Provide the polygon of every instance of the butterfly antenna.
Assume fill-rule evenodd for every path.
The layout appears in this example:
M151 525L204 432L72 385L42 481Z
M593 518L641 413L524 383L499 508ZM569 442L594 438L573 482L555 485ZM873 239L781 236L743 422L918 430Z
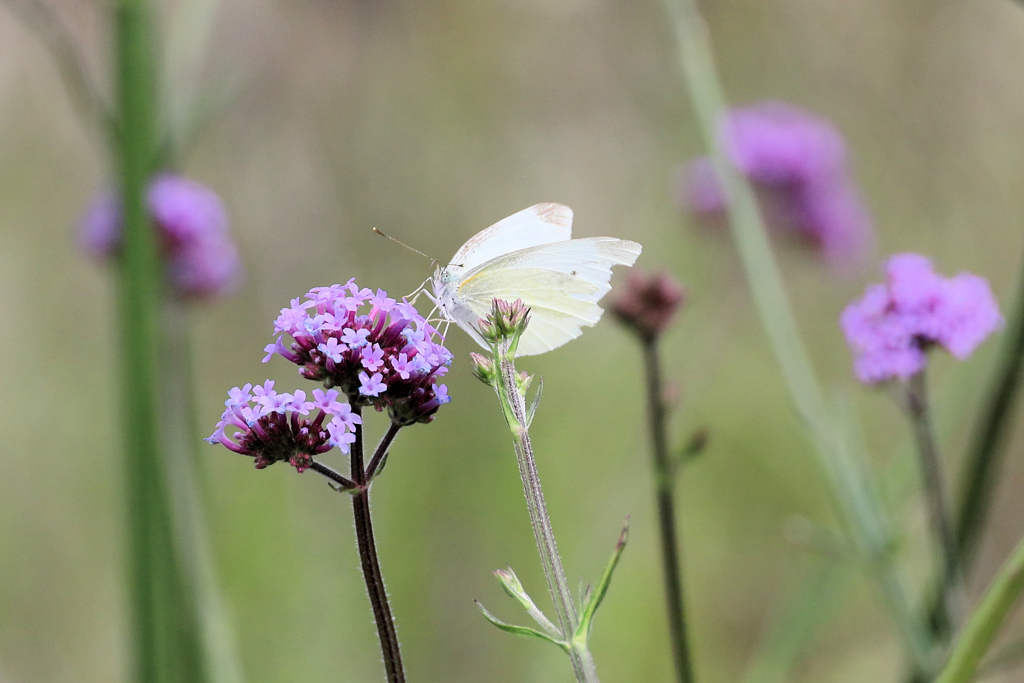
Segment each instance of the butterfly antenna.
M437 261L421 251L410 246L399 240L384 233L374 226L371 230L377 234L390 240L403 247L428 259L436 266Z

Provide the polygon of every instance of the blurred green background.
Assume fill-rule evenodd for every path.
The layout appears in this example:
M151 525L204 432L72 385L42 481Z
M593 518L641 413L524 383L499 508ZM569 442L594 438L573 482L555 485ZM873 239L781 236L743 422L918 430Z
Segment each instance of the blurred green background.
M508 214L540 201L561 201L576 210L575 236L612 235L643 243L639 269L666 269L688 285L691 303L665 341L666 366L681 395L672 423L677 442L701 425L711 431L710 447L680 478L680 518L693 645L701 683L740 681L786 596L821 559L787 541L782 530L795 515L835 524L823 479L792 413L727 237L693 225L672 206L669 180L676 163L702 152L660 4L599 0L223 1L207 46L184 43L184 55L205 55L174 87L217 100L238 93L187 153L183 171L215 189L227 202L246 267L245 285L230 301L194 308L198 409L206 437L230 387L274 377L280 390L311 389L285 361L259 362L278 310L311 287L348 280L397 294L414 290L432 270L426 261L371 234L378 227L445 261L467 237ZM987 276L1005 307L1011 298L1024 224L1024 8L1011 2L730 0L704 4L728 94L735 104L780 97L831 117L847 136L856 174L878 225L879 256L864 273L839 279L800 246L780 241L779 255L818 368L826 383L856 397L878 473L897 474L889 491L911 577L922 578L927 549L906 426L887 395L855 386L836 320L842 307L880 274L881 255L910 249L930 256L944 273L968 270ZM116 345L112 274L78 255L72 228L92 194L109 183L110 167L100 137L74 114L50 55L6 6L0 3L0 333L3 348L0 453L0 682L119 682L126 669ZM431 424L403 431L373 492L379 551L411 681L548 683L572 680L569 665L557 649L501 633L479 616L474 598L508 621L526 618L489 573L510 563L539 602L548 605L509 438L494 396L470 374L471 340L453 330L452 401ZM597 620L592 648L603 681L671 681L637 344L609 318L566 347L519 364L545 377L545 397L532 432L551 514L568 575L596 581L625 517L631 520L631 540ZM381 681L380 655L353 543L350 503L316 478L279 466L257 473L243 457L199 443L210 531L247 681ZM901 669L900 643L872 584L856 575L789 681L897 680ZM936 358L932 391L947 464L956 468L997 341L990 341L965 364ZM1022 531L1024 470L1016 431L971 593L976 594ZM79 0L53 4L79 43L98 82L107 83L109 31L104 7ZM369 416L371 439L386 426Z

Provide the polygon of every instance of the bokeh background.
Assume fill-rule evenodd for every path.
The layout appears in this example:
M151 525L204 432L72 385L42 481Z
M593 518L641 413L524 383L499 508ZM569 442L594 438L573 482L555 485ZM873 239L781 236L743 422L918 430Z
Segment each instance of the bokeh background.
M793 415L727 236L699 227L673 207L670 179L677 163L702 152L661 4L599 0L295 0L225 0L217 5L209 39L172 43L187 58L174 81L176 107L190 95L225 107L198 136L181 170L215 189L228 204L247 273L236 297L192 310L200 438L213 429L229 387L270 377L284 390L309 388L283 360L259 364L278 310L311 287L348 280L399 294L414 290L432 271L429 262L372 234L375 225L444 262L470 234L540 200L563 202L576 210L575 236L614 235L644 244L638 268L667 270L687 284L691 302L664 342L666 365L680 397L672 422L676 442L706 426L711 445L679 478L680 516L693 645L702 683L741 681L786 597L822 559L784 534L794 517L835 525L823 477ZM926 549L908 431L890 396L856 386L836 320L843 306L879 275L882 254L911 250L927 254L946 274L966 269L988 277L1005 307L1011 301L1024 221L1024 8L1008 0L904 1L723 0L704 3L727 92L734 103L783 98L830 117L847 137L855 171L878 227L879 255L861 272L839 277L801 245L779 241L779 257L816 364L827 384L852 395L862 415L876 472L884 476L910 578L922 579ZM120 682L126 672L122 481L116 406L118 361L112 273L81 257L73 226L94 192L108 185L111 169L99 134L75 115L50 54L7 6L0 2L0 444L0 680L9 683ZM453 399L432 424L403 431L373 492L379 549L411 681L548 683L572 680L568 662L552 647L500 633L479 616L474 598L510 622L526 619L489 572L510 563L539 601L547 602L509 438L493 394L470 375L468 338L455 331L450 343L457 356L448 381ZM671 681L637 343L608 318L573 344L520 365L545 377L545 397L532 431L551 514L568 575L596 581L626 516L632 521L630 542L596 624L592 648L605 681ZM358 566L349 503L317 478L280 466L257 472L244 458L199 442L209 530L244 672L251 683L382 680L379 649ZM827 618L787 681L899 680L900 641L872 584L851 570L820 607ZM951 472L957 467L998 339L961 365L943 357L934 363L933 391L942 446ZM1022 532L1020 433L1012 441L972 589L974 596ZM108 92L109 30L104 3L64 0L52 4L83 51L90 72ZM161 6L168 26L180 5ZM370 416L369 434L385 429Z

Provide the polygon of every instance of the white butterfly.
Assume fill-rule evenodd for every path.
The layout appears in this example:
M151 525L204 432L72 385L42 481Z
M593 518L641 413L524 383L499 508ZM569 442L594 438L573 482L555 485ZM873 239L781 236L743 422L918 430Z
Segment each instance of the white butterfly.
M631 266L641 252L641 245L635 242L609 237L571 239L572 210L565 205L544 203L527 208L500 221L470 238L456 253L448 266L437 268L432 278L433 298L444 320L455 323L487 349L476 323L487 314L494 298L510 301L521 299L531 310L530 322L518 345L517 355L532 355L552 350L581 335L581 327L596 324L604 312L597 303L610 289L611 266L619 265Z

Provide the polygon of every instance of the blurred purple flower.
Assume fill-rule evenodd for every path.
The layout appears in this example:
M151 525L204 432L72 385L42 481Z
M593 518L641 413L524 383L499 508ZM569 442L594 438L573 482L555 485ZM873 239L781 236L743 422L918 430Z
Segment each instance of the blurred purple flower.
M1004 323L994 296L985 278L963 272L951 278L944 278L934 273L930 260L917 254L909 253L892 256L886 267L887 283L870 285L861 299L853 302L842 313L840 324L849 345L854 353L854 372L863 383L876 383L897 378L905 380L925 368L926 352L931 346L940 345L960 360L967 358L976 346Z
M732 110L721 125L720 135L726 156L754 186L767 222L775 227L794 231L816 243L828 259L835 263L858 263L869 253L873 242L873 231L871 219L850 176L845 145L841 134L828 120L793 105L777 101L765 101L751 106ZM720 217L726 209L726 200L709 158L701 156L685 165L678 182L678 198L681 208L702 217L711 219Z
M201 184L174 173L162 173L153 179L147 193L147 202L150 213L158 229L171 285L178 294L188 297L207 297L228 294L237 286L241 269L237 248L228 233L228 217L223 203L213 191ZM96 196L79 224L79 242L84 251L97 258L108 258L118 255L121 243L122 221L120 201L114 192L106 191Z

